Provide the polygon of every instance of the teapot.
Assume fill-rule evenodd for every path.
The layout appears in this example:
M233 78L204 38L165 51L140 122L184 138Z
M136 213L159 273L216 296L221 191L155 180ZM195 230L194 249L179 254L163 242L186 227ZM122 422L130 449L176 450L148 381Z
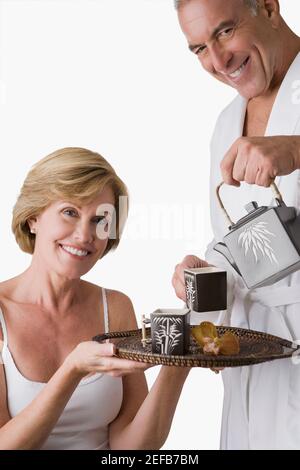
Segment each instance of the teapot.
M247 214L236 222L232 221L223 204L220 194L220 189L224 183L222 182L217 188L216 192L219 203L225 215L229 225L229 232L224 236L223 241L214 245L214 250L222 254L244 281L248 289L252 289L273 284L288 275L300 269L300 217L297 213L295 208L286 206L276 184L272 182L271 187L274 192L276 205L270 206L260 206L254 201L248 203L245 207Z

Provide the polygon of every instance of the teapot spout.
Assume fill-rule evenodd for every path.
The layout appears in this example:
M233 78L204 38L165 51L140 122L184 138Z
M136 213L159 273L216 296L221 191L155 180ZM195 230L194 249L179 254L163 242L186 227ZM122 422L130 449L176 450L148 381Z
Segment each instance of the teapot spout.
M237 273L237 274L241 276L241 274L232 256L225 243L219 242L221 243L217 243L214 247L214 250L218 252L223 255Z

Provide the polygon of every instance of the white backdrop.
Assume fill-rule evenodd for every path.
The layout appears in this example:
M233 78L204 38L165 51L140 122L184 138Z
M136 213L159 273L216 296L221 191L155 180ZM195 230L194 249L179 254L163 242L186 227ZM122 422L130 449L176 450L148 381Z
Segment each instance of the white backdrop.
M172 0L0 0L0 151L1 157L0 192L1 246L0 281L14 276L26 268L31 258L19 250L10 231L11 212L23 180L32 164L55 149L66 146L82 146L98 151L109 160L129 187L131 198L131 210L123 241L117 251L100 262L86 278L92 282L125 292L132 298L138 317L161 307L182 307L181 302L174 295L170 281L174 266L187 253L202 255L211 237L208 202L209 140L218 114L234 95L234 91L214 81L202 71L195 57L189 52L177 22ZM193 369L183 391L165 449L218 449L222 402L222 378L204 369ZM299 35L300 3L293 0L280 0L283 16ZM146 372L150 386L157 374L158 367Z

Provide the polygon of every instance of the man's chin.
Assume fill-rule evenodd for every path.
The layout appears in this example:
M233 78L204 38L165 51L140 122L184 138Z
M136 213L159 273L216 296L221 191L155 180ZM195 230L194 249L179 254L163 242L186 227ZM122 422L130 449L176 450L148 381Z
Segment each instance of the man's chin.
M214 76L214 78L216 78L222 83L234 89L239 95L248 100L255 98L264 94L264 90L265 91L263 87L259 88L258 87L256 82L252 87L250 83L243 84L239 85L222 78L218 76Z
M267 93L269 88L269 84L267 80L259 74L257 74L255 79L251 78L248 82L246 81L237 86L236 89L239 94L246 99L250 100L255 98L260 97Z
M250 100L258 97L262 95L263 93L263 91L257 89L257 87L252 87L254 88L248 87L236 87L236 89L240 96L241 96L245 99Z

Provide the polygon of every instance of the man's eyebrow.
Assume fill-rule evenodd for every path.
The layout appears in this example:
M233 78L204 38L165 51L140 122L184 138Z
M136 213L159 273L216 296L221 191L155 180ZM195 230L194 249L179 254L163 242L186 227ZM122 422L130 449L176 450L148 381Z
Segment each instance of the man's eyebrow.
M228 20L220 23L213 31L211 35L210 39L215 38L219 32L225 28L233 27L236 24L234 20ZM190 51L193 52L198 48L203 46L206 44L191 44L188 46Z

